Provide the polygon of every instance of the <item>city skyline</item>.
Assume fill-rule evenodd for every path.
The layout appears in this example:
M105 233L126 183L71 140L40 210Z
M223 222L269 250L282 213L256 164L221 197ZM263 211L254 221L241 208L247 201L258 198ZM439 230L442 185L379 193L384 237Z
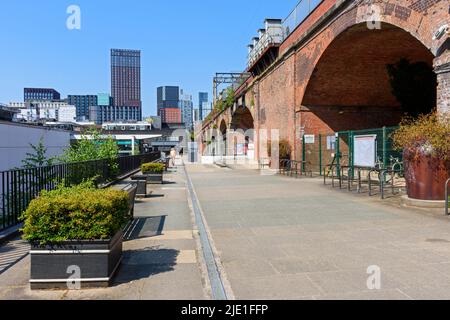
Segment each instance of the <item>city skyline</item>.
M192 3L176 2L177 10L173 10L173 5L160 1L147 2L131 0L125 8L119 1L91 1L81 0L76 3L81 9L81 30L67 30L66 25L68 1L43 1L38 4L31 1L19 2L5 2L1 4L0 17L7 27L0 30L0 37L8 48L14 49L0 51L0 60L9 62L3 64L0 91L0 102L22 101L24 87L54 88L60 92L62 97L70 95L94 95L100 92L110 92L110 49L117 48L142 50L142 90L143 116L156 115L156 88L165 85L179 86L194 95L194 107L198 105L198 92L207 92L212 95L211 81L215 72L230 71L244 71L246 60L246 45L267 17L286 17L298 0L290 0L282 4L252 1L242 3L238 1L224 8L217 4L206 1L197 1ZM215 22L231 20L240 22L225 28ZM172 21L166 21L167 12L171 12ZM29 53L34 46L43 49ZM21 19L15 19L15 12L20 12ZM184 20L187 12L190 16L189 23ZM165 42L166 38L178 39L171 42ZM127 20L126 24L110 23ZM234 10L235 5L239 5L242 10ZM157 43L166 43L161 48Z

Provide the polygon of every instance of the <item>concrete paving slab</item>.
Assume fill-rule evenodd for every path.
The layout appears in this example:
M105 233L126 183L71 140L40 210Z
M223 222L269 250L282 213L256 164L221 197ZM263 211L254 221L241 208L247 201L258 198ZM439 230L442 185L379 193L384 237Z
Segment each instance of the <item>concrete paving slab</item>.
M235 295L239 298L265 298L364 299L400 299L442 297L449 291L447 265L450 254L450 219L426 214L422 211L401 207L395 199L383 202L377 197L370 197L324 186L320 179L293 179L277 176L262 176L255 170L227 170L188 164L188 170L216 246ZM367 290L368 267L374 265L381 267L382 285L381 290ZM313 286L311 290L298 293L295 283L300 280ZM437 287L436 292L426 289L428 284Z

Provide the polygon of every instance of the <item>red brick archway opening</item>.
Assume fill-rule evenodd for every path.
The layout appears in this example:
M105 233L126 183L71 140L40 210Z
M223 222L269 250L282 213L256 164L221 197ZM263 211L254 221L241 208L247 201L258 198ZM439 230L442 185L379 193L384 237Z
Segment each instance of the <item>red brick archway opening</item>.
M231 129L236 132L235 137L231 143L228 149L233 149L232 152L235 156L248 156L251 154L254 158L254 144L255 138L253 130L254 128L254 120L250 110L246 107L237 107L237 108L232 117L231 125Z
M238 107L233 115L231 125L232 125L232 129L237 130L243 130L244 132L251 129L254 129L254 120L252 115L250 111L247 107Z
M380 30L369 30L366 24L359 24L348 29L337 37L325 51L315 68L306 89L302 104L301 123L307 132L324 132L350 130L355 130L397 125L404 113L401 103L394 93L390 80L387 66L397 63L403 59L407 60L412 64L420 63L427 68L432 69L434 56L421 42L404 30L392 25L383 23ZM430 104L423 107L423 113L427 113L437 106L435 99ZM431 90L436 91L436 83L430 81Z

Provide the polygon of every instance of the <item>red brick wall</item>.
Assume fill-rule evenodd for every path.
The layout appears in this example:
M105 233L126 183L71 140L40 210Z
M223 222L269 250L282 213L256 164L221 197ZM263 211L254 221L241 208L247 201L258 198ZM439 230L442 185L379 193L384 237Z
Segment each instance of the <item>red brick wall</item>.
M448 39L433 40L432 35L441 26L449 21L449 0L383 0L365 1L355 8L348 7L345 11L339 12L334 20L325 19L323 29L314 34L308 34L311 28L328 10L334 10L337 0L324 0L320 6L287 38L280 48L280 58L267 73L247 84L246 101L250 103L250 95L254 95L255 104L253 112L256 129L279 129L282 138L287 138L292 144L297 160L301 154L301 135L304 131L313 133L364 128L395 124L400 117L398 103L391 93L384 68L387 63L393 63L400 58L405 57L415 61L426 61L431 64L433 57L448 54ZM377 4L381 12L380 21L396 26L397 29L386 28L374 31L367 29L361 33L350 33L343 33L348 29L359 24L365 27L371 2ZM438 91L440 110L449 109L450 84L448 73L443 73L438 76L440 83ZM444 64L446 60L437 58L434 62L435 66ZM295 45L295 51L288 56L289 48ZM358 1L346 1L350 6Z

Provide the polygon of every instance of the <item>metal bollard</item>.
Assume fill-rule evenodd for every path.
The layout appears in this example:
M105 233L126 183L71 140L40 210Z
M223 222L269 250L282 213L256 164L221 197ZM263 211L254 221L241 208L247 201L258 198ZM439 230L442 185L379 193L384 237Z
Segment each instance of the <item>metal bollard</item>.
M450 179L448 179L445 186L445 215L449 215L449 198L450 194L449 193L450 189L449 187L450 183Z

